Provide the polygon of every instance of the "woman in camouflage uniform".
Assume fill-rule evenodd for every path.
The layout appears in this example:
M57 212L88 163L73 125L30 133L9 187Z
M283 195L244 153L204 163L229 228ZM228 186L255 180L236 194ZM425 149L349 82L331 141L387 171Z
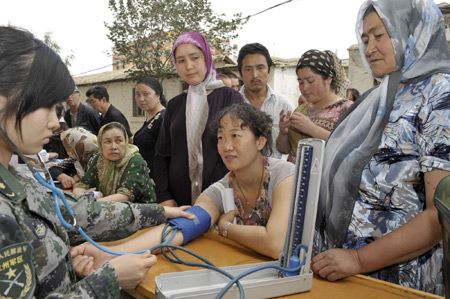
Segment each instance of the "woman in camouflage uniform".
M13 298L43 297L86 298L119 298L120 288L133 288L142 280L150 267L156 262L156 258L149 253L123 255L106 264L78 282L74 270L74 265L93 262L78 256L72 260L69 247L83 241L75 229L67 231L60 222L56 214L52 199L47 190L35 181L18 173L8 164L14 151L26 154L35 154L42 149L59 125L55 110L56 104L65 100L73 92L75 85L66 67L58 56L48 47L27 32L9 27L0 27L0 289L0 297ZM190 215L180 209L168 209L155 204L137 205L130 203L96 202L91 196L85 196L79 201L74 198L71 204L79 226L95 239L106 241L125 237L139 229L161 223L167 218ZM63 215L67 212L62 208Z

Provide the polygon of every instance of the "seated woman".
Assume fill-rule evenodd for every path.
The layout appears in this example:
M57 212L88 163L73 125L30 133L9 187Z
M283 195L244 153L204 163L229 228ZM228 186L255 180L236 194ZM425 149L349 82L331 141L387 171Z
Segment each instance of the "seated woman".
M326 140L337 121L350 106L352 102L345 99L348 83L342 63L336 55L330 51L309 50L302 55L297 64L296 70L299 86L302 96L306 99L306 103L297 107L293 113L281 111L280 116L280 132L277 138L276 147L282 153L289 154L288 160L295 163L296 154L298 142L303 139L312 137Z
M437 6L430 0L365 1L360 10L356 25L361 56L366 69L381 82L379 86L367 92L350 108L350 112L332 132L326 144L317 225L320 232L315 250L322 252L313 258L312 268L315 273L331 281L359 273L365 273L376 278L440 295L444 295L443 272L443 254L441 241L441 229L433 199L435 188L442 178L450 174L450 97L450 51L445 37L443 16Z
M145 162L139 152L137 147L128 143L128 138L125 128L120 123L112 122L105 125L100 129L97 142L101 145L99 149L100 155L96 157L87 171L78 183L75 184L73 192L75 195L79 196L91 190L99 190L97 199L103 201L130 201L138 203L152 203L156 202L156 197L153 185L148 174L148 169Z
M217 134L217 145L219 153L230 172L226 174L224 178L208 187L199 197L195 204L203 209L211 216L210 227L218 223L218 230L223 236L235 241L263 255L277 259L283 249L288 223L289 213L295 166L291 163L274 158L267 157L271 152L271 134L272 120L269 116L250 104L240 103L226 108L218 114L212 125L211 131ZM161 242L161 234L164 226L160 226L152 230L114 248L114 250L133 250L149 248ZM96 268L113 257L99 251L92 246L85 244L75 250L80 255L93 256ZM226 188L232 188L236 209L225 213L220 191ZM182 232L178 232L172 242L176 244L186 243ZM84 273L88 273L94 269L87 269ZM232 223L236 217L237 224Z
M76 182L80 180L84 175L93 160L94 154L98 152L98 148L97 137L87 130L81 127L74 127L76 128L71 128L61 133L61 141L69 157L60 162L53 163L49 169L49 171L53 179L61 182L63 188L73 188Z

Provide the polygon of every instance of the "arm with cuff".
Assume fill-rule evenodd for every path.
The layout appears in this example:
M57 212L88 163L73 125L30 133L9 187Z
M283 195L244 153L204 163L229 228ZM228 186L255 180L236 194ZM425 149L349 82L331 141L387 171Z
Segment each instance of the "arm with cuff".
M169 222L176 223L181 220L191 221L191 224L180 224L185 227L183 233L183 227L180 227L175 237L171 240L170 244L181 245L186 243L201 235L210 229L210 227L218 221L220 215L220 211L212 200L204 193L202 193L197 200L196 205L192 208L185 211L189 212L193 211L196 215L196 219L192 220L177 218ZM162 240L162 234L165 224L161 224L153 229L129 241L109 248L114 251L134 251L147 249L155 246L161 244ZM207 226L204 221L209 221ZM198 221L202 222L196 224Z

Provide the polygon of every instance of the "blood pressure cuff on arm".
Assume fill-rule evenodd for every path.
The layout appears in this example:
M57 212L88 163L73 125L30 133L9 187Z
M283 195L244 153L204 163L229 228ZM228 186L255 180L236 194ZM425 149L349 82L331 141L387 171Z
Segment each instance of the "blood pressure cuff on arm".
M182 231L184 242L183 240L183 245L200 236L209 230L211 223L211 217L208 212L199 206L194 206L184 211L195 215L197 217L193 220L183 217L174 218L167 221L169 223L173 226L175 226Z

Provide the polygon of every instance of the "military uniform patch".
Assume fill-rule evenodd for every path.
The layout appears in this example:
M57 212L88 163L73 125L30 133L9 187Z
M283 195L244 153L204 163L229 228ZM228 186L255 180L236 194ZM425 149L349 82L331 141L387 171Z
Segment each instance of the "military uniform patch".
M32 257L33 249L30 243L26 242L11 245L0 249L0 298L28 298L32 297L35 283L35 271Z
M38 238L41 239L45 237L46 233L47 230L45 225L41 223L37 225L36 224L35 231L35 232Z

